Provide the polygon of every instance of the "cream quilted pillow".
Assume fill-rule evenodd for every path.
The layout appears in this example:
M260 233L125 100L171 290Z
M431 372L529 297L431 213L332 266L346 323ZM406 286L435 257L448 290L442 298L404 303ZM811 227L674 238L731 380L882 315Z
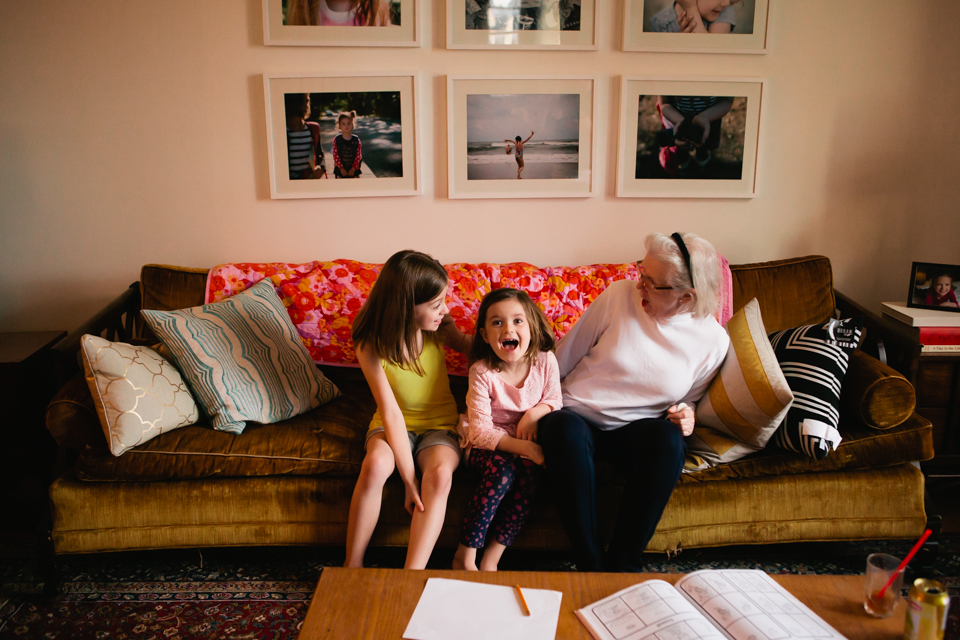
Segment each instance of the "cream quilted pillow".
M111 453L117 456L167 431L196 423L199 418L198 408L179 372L171 363L151 348L112 342L90 334L82 336L81 345L85 374Z

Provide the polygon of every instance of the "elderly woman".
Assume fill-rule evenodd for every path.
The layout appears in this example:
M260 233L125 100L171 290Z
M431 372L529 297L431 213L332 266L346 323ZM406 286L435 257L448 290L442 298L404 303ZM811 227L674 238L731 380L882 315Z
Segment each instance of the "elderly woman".
M727 353L729 338L714 316L718 307L721 277L719 261L712 245L694 234L652 234L646 238L646 256L638 264L640 283L628 280L614 282L592 303L573 328L559 342L556 353L562 378L563 408L541 419L539 431L548 482L552 486L563 523L573 547L578 570L591 571L642 571L642 553L653 534L683 468L685 453L684 437L693 433L695 404L705 392ZM603 556L599 537L595 460L609 460L626 479L614 533L607 556Z

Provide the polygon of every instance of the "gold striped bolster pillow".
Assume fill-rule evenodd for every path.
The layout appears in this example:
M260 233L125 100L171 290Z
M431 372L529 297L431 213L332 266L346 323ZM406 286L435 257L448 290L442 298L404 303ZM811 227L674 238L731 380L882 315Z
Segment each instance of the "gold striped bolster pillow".
M757 300L753 299L732 317L726 326L731 339L728 352L719 372L698 405L696 413L696 427L688 442L688 452L700 459L701 465L708 466L731 461L763 448L779 426L793 402L794 396L782 372L763 325Z

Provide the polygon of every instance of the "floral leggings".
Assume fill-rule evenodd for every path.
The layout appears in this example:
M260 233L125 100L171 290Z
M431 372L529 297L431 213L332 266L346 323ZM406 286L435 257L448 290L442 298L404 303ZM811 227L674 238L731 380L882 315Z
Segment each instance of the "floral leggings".
M468 506L460 541L465 546L471 548L483 548L488 529L492 524L496 540L505 546L511 546L529 513L532 500L535 496L541 468L531 461L514 454L474 448L470 454L468 465L480 471L482 476L476 491Z

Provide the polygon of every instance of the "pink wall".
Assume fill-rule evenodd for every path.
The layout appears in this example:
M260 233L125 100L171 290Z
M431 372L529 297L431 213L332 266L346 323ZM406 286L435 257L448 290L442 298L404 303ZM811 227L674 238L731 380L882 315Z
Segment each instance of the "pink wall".
M416 247L444 261L526 261L541 265L628 261L639 257L642 237L650 231L691 230L708 238L734 263L821 253L832 258L837 287L879 311L879 301L904 298L911 260L960 263L960 120L955 113L960 102L960 3L950 0L907 2L900 0L771 0L770 51L767 55L652 54L619 52L622 3L598 0L599 52L481 52L445 50L445 0L421 0L423 47L419 49L359 49L263 46L260 0L166 0L162 2L15 0L0 5L0 330L72 328L138 278L140 265L153 261L205 268L226 261L298 261L341 257L380 262L399 248ZM403 198L270 200L261 73L419 70L424 196ZM598 74L597 195L589 199L447 200L445 74ZM761 125L757 197L748 200L624 199L615 198L619 74L679 77L753 77L767 80Z

